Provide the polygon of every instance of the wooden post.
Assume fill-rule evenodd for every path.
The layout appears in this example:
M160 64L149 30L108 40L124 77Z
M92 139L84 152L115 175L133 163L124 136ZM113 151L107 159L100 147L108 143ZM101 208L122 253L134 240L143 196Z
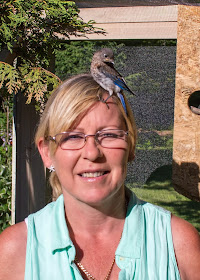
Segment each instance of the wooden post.
M16 182L14 187L16 188L15 193L16 193L15 210L16 214L15 218L15 222L20 222L31 213L36 211L40 209L45 206L46 202L46 181L45 170L42 161L36 148L34 142L34 138L36 126L39 116L36 112L34 104L25 104L26 100L22 93L18 93L16 97L14 118L16 134Z
M176 89L175 98L174 138L173 143L173 181L175 190L188 197L188 198L200 201L200 116L198 113L200 110L200 31L200 7L183 6L179 6L178 15L177 51Z

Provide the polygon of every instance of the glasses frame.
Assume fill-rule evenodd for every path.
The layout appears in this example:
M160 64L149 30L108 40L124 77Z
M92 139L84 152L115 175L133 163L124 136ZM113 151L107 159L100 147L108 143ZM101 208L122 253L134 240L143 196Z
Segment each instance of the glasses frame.
M98 138L101 133L104 132L115 131L119 131L124 133L124 139L123 138L119 138L121 139L125 141L126 141L126 139L125 137L129 137L127 136L131 134L130 133L129 131L125 131L120 129L104 129L96 132L96 134L85 134L81 132L75 131L67 131L59 133L58 133L54 136L48 136L46 139L49 141L53 141L63 150L78 150L82 149L85 145L88 137L94 137L96 143L100 145L100 146L104 148L108 148L112 149L112 147L106 147L102 145ZM84 136L84 142L83 146L79 148L75 148L63 149L58 141L56 141L56 137L59 135L63 135L69 133L73 133L73 132L81 135ZM115 148L114 146L113 148Z

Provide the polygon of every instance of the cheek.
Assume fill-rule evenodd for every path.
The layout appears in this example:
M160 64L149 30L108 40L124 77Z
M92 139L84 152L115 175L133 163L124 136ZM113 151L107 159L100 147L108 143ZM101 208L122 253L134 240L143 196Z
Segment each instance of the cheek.
M117 153L113 153L112 162L109 163L111 163L112 171L112 183L113 181L115 185L116 184L120 187L122 186L126 177L127 173L128 154L127 152L121 152L123 153L115 152Z
M126 169L127 164L128 162L128 158L129 154L127 150L123 150L125 151L113 151L112 155L111 156L111 152L109 156L111 159L112 164L122 168L122 169Z
M63 170L70 171L68 170L72 169L76 162L76 158L74 153L71 153L67 151L64 151L60 149L58 150L57 150L53 158L53 162L54 166L58 173L62 172Z

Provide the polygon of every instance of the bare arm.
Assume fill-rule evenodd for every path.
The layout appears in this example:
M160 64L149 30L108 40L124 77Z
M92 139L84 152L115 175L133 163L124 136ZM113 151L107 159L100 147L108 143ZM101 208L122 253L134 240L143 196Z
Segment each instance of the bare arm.
M177 217L172 215L172 230L173 240L175 251L177 261L181 277L182 280L198 280L200 276L200 237L198 231L189 223Z
M0 236L0 280L6 280L4 279L15 280L24 280L25 264L26 250L27 232L27 228L25 222L21 222L6 229Z

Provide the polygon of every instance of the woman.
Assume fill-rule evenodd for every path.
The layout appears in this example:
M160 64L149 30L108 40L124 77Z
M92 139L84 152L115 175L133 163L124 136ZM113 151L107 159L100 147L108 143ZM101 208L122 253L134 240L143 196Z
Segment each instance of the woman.
M1 251L0 262L0 279L53 280L90 279L129 280L136 279L153 280L188 279L195 280L199 279L200 269L200 242L198 233L189 223L174 216L164 209L139 200L133 193L124 186L128 161L134 160L134 151L136 139L136 130L133 116L126 100L126 113L117 97L109 98L106 104L100 101L109 95L88 75L78 75L64 82L51 96L41 119L36 135L36 142L45 166L52 171L50 181L53 188L53 194L57 199L38 212L29 216L27 220L5 230L0 237L0 247Z

